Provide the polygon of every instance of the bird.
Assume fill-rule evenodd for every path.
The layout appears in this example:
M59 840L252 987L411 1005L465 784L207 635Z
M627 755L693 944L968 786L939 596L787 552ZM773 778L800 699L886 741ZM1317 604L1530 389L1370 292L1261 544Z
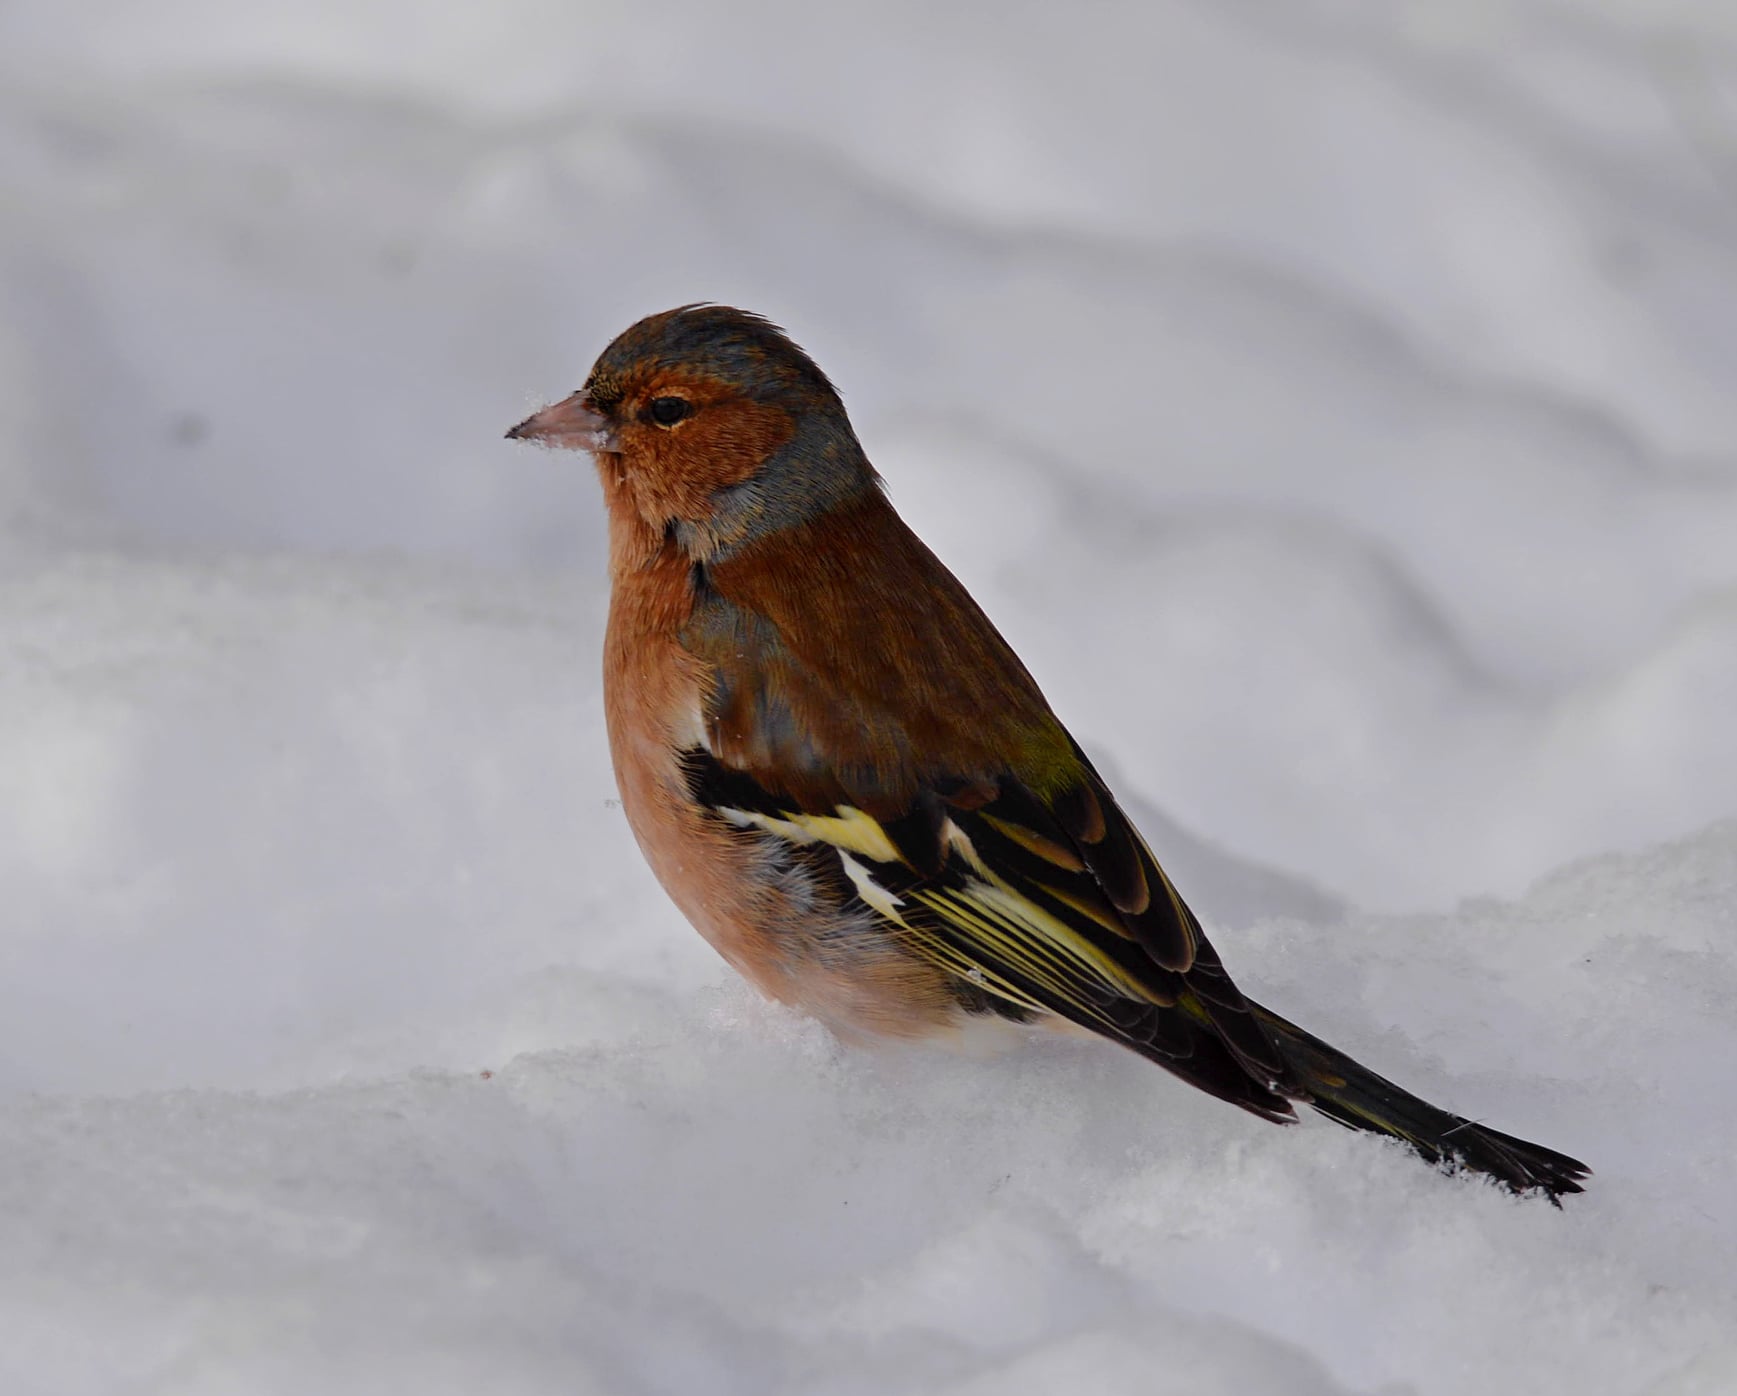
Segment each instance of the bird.
M732 967L767 996L820 1020L841 1039L962 1039L989 1023L1085 1030L1130 1049L1193 1086L1270 1122L1294 1123L1300 1103L1345 1126L1396 1139L1442 1170L1482 1174L1514 1192L1558 1199L1582 1191L1583 1162L1428 1104L1242 993L1187 903L1017 655L963 586L896 513L830 379L776 324L747 310L703 302L644 317L610 341L577 391L510 428L507 438L591 453L606 503L611 594L604 646L604 709L621 805L647 863L677 907Z

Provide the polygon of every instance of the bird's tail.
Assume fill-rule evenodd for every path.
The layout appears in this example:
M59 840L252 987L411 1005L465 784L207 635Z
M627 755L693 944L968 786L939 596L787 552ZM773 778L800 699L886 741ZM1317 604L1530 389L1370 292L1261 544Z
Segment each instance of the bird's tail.
M1582 1192L1580 1181L1591 1173L1585 1164L1555 1151L1488 1128L1428 1104L1357 1063L1343 1053L1256 1003L1250 1006L1276 1042L1314 1109L1346 1126L1399 1138L1432 1164L1469 1168L1489 1175L1517 1192L1543 1191L1553 1202L1562 1194Z

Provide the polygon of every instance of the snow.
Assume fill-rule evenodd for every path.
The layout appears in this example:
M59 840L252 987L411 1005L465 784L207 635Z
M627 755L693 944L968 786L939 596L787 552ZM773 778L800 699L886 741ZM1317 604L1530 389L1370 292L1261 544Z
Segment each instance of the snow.
M1200 1393L1721 1393L1737 1388L1737 1232L1728 1185L1737 1140L1737 444L1737 21L1709 0L1229 0L1047 6L566 5L19 0L0 11L0 1219L0 1388L3 1392ZM607 338L641 314L705 296L771 313L833 374L901 510L977 593L1128 803L1250 992L1432 1099L1587 1159L1597 1176L1560 1211L1454 1178L1321 1122L1281 1131L1225 1108L1107 1046L1048 1042L992 1057L849 1051L741 987L666 903L624 829L600 732L601 523L588 463L501 442L504 427L574 385Z

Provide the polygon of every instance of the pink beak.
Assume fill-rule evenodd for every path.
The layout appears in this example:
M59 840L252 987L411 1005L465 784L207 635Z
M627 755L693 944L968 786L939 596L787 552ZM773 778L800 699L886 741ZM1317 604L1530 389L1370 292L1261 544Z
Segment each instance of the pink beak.
M533 441L553 447L600 452L617 450L616 437L608 419L592 409L583 392L576 392L567 398L534 414L505 433L508 439Z

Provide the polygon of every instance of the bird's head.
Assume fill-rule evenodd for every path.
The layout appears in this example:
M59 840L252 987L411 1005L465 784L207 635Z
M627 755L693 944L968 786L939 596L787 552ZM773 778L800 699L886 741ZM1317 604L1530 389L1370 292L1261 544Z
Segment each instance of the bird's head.
M777 327L755 314L724 306L694 304L645 318L622 333L600 355L581 390L514 426L507 437L593 453L612 512L629 511L647 530L673 535L696 560L709 560L770 532L813 518L879 483L858 443L836 390L814 362Z

